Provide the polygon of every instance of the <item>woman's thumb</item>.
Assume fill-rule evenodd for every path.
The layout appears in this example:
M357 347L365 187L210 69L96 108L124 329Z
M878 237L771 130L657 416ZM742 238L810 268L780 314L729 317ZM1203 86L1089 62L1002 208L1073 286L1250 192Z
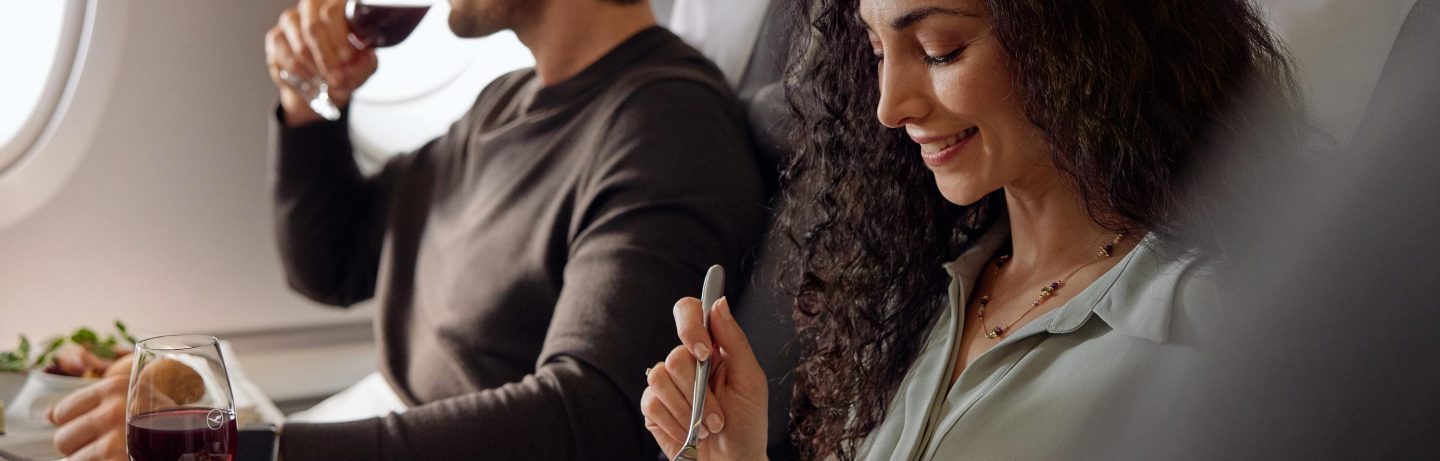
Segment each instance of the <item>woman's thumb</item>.
M742 373L746 374L755 373L763 377L763 371L760 366L745 334L735 319L728 304L728 298L722 297L712 306L710 328L713 339L718 346L726 350L726 366L734 373Z

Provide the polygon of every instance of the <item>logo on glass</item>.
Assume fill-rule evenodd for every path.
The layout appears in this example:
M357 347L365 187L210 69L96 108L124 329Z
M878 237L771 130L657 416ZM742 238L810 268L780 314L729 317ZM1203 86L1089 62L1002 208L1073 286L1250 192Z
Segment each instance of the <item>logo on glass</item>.
M226 413L218 409L213 409L208 412L206 419L206 424L209 429L214 430L218 430L224 427Z

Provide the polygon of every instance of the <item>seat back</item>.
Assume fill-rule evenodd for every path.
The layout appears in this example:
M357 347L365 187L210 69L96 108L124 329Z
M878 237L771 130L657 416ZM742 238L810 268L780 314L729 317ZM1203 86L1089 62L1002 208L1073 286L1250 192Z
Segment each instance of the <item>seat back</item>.
M770 173L767 177L770 215L764 238L747 259L751 263L744 288L733 298L736 318L745 330L769 381L769 458L776 461L799 459L789 439L789 406L793 389L792 373L798 358L792 314L794 299L783 291L777 282L784 273L782 265L790 248L787 238L775 231L775 211L781 210L783 197L777 194L779 170L794 152L786 139L789 116L781 82L785 58L789 49L784 30L786 20L781 14L783 0L772 0L751 56L736 90L747 110L751 131L763 171Z
M780 82L788 46L784 29L786 21L780 14L785 0L771 0L768 4L757 37L742 70L728 68L727 73L740 71L735 90L746 109L762 172L766 173L767 208L772 211L767 220L765 237L746 257L733 293L729 296L737 321L743 328L769 380L769 458L776 461L799 459L789 440L788 413L793 381L790 377L799 355L794 345L795 332L791 316L793 301L777 283L788 246L785 237L774 232L775 212L781 208L777 191L779 172L792 151L785 141L788 111ZM722 24L727 18L702 18L709 23L690 24L696 17L669 18L667 13L676 9L675 1L715 1L711 0L652 0L657 13L670 20L668 26L675 28L697 27L701 30L720 31L744 29ZM703 52L724 48L690 44ZM679 33L683 37L692 36L715 37L712 35ZM734 65L737 61L728 59L724 64ZM732 49L726 50L727 56L734 56Z

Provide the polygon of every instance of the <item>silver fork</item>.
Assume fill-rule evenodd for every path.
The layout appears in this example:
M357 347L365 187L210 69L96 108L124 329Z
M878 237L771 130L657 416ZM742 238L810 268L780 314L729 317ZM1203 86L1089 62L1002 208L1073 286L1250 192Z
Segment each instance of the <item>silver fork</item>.
M676 454L672 461L698 461L699 432L704 413L705 395L711 361L707 359L698 363L692 395L694 396L689 428L685 444ZM721 295L724 285L724 269L719 265L712 265L707 272L702 289L701 301L703 314L702 321L708 332L708 320L712 306ZM711 359L718 353L718 349L712 352Z

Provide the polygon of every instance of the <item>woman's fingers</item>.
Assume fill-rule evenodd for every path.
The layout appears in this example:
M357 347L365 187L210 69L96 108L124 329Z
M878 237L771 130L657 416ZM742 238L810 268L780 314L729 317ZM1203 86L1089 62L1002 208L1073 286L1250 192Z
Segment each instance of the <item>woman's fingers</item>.
M652 435L661 449L665 459L672 459L680 446L680 442L676 442L670 439L668 435L662 430L657 427L647 420L645 427Z
M132 369L134 361L129 359L132 357L127 356L127 357L117 360L109 367L108 367L103 376L105 377L114 376L126 376L128 378Z
M718 433L723 429L724 423L724 419L721 402L711 388L707 386L705 390L706 402L703 416L701 421L702 435L702 439L710 434Z
M664 362L664 366L669 376L670 381L686 402L692 401L693 396L694 376L696 360L684 346L674 348Z
M123 431L116 430L107 433L64 459L71 461L124 461L128 459L125 446L125 435Z
M675 318L678 336L682 343L691 353L697 359L701 361L708 360L714 350L710 336L704 324L704 316L700 300L692 297L686 297L678 301L673 308L673 313Z
M65 454L75 453L101 439L109 433L117 432L124 433L124 423L125 399L106 398L98 405L87 412L66 422L57 429L53 439L56 449Z
M665 380L670 381L673 390L684 398L682 414L677 415L677 419L684 421L688 425L691 413L691 406L694 399L695 371L698 365L685 347L681 346L674 348L664 363L666 372ZM708 384L704 389L706 401L700 434L703 438L723 427L725 417L718 399ZM712 365L712 373L717 370Z
M689 401L674 382L670 374L662 363L655 366L648 378L649 388L654 390L654 393L659 401L668 412L670 416L670 420L675 422L675 427L679 432L677 439L684 441L688 428L684 427L688 422L690 414Z
M661 449L666 459L672 459L684 442L674 438L664 429L647 417L645 420L645 427L652 435Z
M664 438L657 436L657 442L662 442L668 441L676 443L682 443L686 436L684 424L674 416L674 408L665 402L672 399L666 395L674 392L662 387L653 386L647 388L642 394L641 406L647 427L654 427Z
M92 411L107 398L117 398L123 402L128 381L128 375L122 378L118 376L104 379L97 383L83 388L72 393L59 401L49 409L49 419L51 423L61 427L76 418Z

